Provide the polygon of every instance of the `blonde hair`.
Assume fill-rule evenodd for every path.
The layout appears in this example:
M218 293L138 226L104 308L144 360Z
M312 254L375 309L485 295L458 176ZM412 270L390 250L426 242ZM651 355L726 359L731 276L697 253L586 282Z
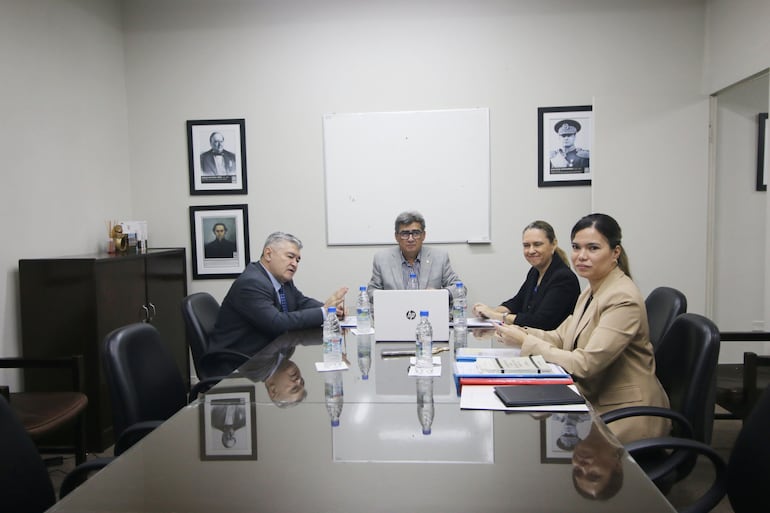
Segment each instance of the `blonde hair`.
M522 232L522 234L531 229L537 229L543 231L551 244L556 244L555 250L555 254L565 263L568 268L570 267L570 261L564 250L560 248L556 242L557 241L554 229L548 222L541 220L535 220L527 225Z

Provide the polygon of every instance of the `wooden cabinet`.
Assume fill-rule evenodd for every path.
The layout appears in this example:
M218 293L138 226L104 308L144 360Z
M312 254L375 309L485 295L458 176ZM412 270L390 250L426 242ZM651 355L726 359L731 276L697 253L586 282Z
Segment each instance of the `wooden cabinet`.
M135 322L150 322L158 328L162 339L172 352L185 382L189 385L189 357L181 311L181 300L187 294L186 257L184 248L153 249L144 254L109 255L105 253L72 257L19 260L22 354L26 357L45 357L82 354L84 358L86 393L89 399L87 414L88 451L101 452L114 442L109 394L101 363L102 344L106 335L115 328ZM68 386L64 379L60 382L48 373L25 371L24 383L27 390L45 390Z

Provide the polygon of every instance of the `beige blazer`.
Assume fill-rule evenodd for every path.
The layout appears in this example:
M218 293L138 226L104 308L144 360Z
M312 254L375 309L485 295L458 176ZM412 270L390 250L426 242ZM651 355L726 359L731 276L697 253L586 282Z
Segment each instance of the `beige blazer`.
M593 292L589 287L581 293L573 312L556 330L546 331L530 328L522 346L522 355L539 354L549 361L560 365L572 375L579 389L599 414L623 407L647 405L669 407L668 398L655 374L655 362L644 301L638 288L624 272L615 267ZM669 421L654 417L637 417L613 422L609 426L623 444L637 439L667 435L670 428ZM594 298L585 307L592 294Z

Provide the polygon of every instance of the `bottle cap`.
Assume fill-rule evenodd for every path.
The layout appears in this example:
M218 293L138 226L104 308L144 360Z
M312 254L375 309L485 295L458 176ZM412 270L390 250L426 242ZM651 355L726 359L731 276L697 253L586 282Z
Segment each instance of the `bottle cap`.
M459 281L457 281L455 285L456 285L457 288L463 287L463 282Z
M340 419L332 419L331 422L331 426L334 427L338 427L340 423L339 420Z
M328 307L328 313L336 313L336 307L332 306Z
M364 285L361 285L359 288L360 291L364 291L368 288Z
M423 317L428 317L430 312L423 310L421 311L420 312L420 316Z
M424 428L422 429L422 433L425 435L430 435L431 433L431 429L429 426L428 428Z

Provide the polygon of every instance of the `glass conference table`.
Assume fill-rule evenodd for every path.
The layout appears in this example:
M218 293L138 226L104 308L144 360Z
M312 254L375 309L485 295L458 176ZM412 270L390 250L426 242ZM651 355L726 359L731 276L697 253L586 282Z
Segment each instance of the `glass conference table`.
M346 357L351 366L346 371L318 372L315 363L321 361L321 329L289 333L278 339L194 403L186 407L48 511L61 512L437 512L617 512L632 513L671 512L676 511L612 437L605 437L606 427L589 413L515 412L461 409L452 371L454 337L435 346L450 348L439 353L442 375L431 378L408 377L409 357L383 357L382 352L415 347L409 343L375 343L372 336L345 332ZM468 347L495 347L490 332L475 332L467 340ZM339 410L338 426L333 424L335 409Z

